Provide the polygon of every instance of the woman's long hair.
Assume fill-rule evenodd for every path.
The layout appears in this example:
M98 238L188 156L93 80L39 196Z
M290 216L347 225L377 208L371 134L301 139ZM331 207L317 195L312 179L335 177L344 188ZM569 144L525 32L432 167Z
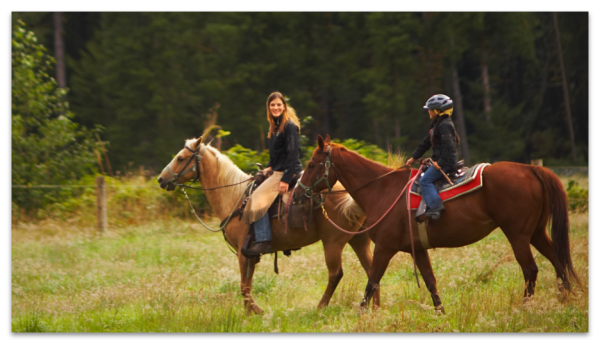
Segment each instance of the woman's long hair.
M283 130L285 123L289 120L293 122L298 128L298 132L300 133L300 122L297 116L295 111L292 107L288 105L283 95L279 92L274 92L269 95L266 104L266 108L267 118L270 124L268 135L268 138L271 138L271 136ZM274 117L271 114L269 105L276 98L280 98L284 106L284 110L281 116L281 120L278 129L276 126Z

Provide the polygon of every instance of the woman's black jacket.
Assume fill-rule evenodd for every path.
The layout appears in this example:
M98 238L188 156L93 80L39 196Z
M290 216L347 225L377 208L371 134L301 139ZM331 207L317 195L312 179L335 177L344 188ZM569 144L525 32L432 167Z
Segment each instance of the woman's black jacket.
M452 121L448 115L444 115L436 118L431 124L429 133L421 142L412 154L413 159L419 159L427 150L433 146L433 152L431 156L432 160L436 161L441 168L445 168L454 166L458 160L456 131Z
M278 132L272 135L268 140L268 144L270 159L267 167L271 167L273 171L283 171L283 175L281 181L285 182L289 184L295 174L297 174L302 171L302 166L300 161L301 151L299 133L299 129L292 121L288 120L285 124L282 132Z

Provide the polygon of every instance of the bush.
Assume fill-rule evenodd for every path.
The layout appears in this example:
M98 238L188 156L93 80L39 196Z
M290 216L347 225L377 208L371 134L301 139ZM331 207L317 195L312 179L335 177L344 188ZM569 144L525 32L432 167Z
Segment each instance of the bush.
M96 163L94 151L101 145L94 140L94 134L99 132L99 128L92 132L71 121L73 115L69 110L68 103L63 99L68 91L58 88L56 82L49 74L55 61L38 42L34 34L25 30L25 24L19 20L13 31L12 48L12 185L34 185L45 184L68 185L73 184L84 175L95 172L94 164ZM79 195L80 191L72 189L59 189L52 191L36 189L19 189L13 188L12 203L29 210L38 209L65 199Z
M571 211L577 211L584 212L588 210L588 190L583 188L579 186L578 182L572 180L568 181L567 193L569 209Z

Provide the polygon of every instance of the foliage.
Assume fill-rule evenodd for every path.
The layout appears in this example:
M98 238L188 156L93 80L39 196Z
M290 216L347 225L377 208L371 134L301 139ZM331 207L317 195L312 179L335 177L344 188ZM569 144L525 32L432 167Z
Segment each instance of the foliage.
M589 199L588 198L588 189L582 188L577 181L573 180L569 180L566 192L567 192L569 208L570 211L576 211L587 212L588 208Z
M388 164L388 153L380 148L376 145L360 140L351 139L347 139L342 141L339 139L332 139L332 142L341 144L347 148L356 152L364 157L384 164ZM305 146L303 149L304 157L307 162L312 157L313 151L316 149L317 145L316 142L314 146Z
M258 167L257 168L256 163L260 163L266 169L269 159L269 151L265 150L260 153L244 147L238 144L226 151L222 152L222 153L230 158L232 162L242 170L247 173L257 171Z
M276 89L290 98L301 119L310 117L312 121L302 125L302 135L312 143L319 133L343 140L349 138L371 142L383 149L388 143L410 152L427 132L429 120L421 111L423 102L433 93L445 93L456 99L451 81L450 64L455 64L459 79L467 133L462 139L469 144L473 162L507 160L525 163L534 158L543 158L545 162L572 161L556 36L552 13L507 12L343 13L232 13L66 13L65 31L71 91L68 96L76 115L75 120L90 128L99 123L106 128L102 138L111 142L110 160L117 171L132 163L156 169L180 146L181 138L196 137L203 131L207 112L217 101L220 105L218 123L231 134L223 139L223 149L239 144L258 151L267 128L264 99ZM577 155L584 165L588 154L588 12L557 13L571 103ZM15 13L15 17L30 19L47 42L52 42L52 32L48 28L48 13ZM483 67L488 71L491 112L484 112ZM76 24L85 29L85 38Z
M64 99L68 91L59 88L49 73L55 61L38 42L33 32L26 30L24 23L19 21L13 30L12 45L12 185L57 184L65 185L72 184L84 175L94 171L95 158L94 150L99 148L100 144L95 142L93 135L99 132L99 128L89 130L72 121L74 115L70 112L68 103ZM37 207L62 199L72 193L67 190L50 193L40 192L36 190L13 189L13 202L20 206Z

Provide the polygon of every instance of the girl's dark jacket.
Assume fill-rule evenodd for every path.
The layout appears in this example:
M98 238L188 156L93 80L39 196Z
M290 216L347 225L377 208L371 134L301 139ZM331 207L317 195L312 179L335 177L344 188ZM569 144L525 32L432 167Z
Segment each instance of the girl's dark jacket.
M458 159L457 150L457 144L456 131L452 121L448 115L441 116L437 116L431 124L429 133L421 142L412 154L413 159L419 159L427 150L433 146L433 152L431 156L432 160L436 161L441 168L446 168L453 167L456 163Z
M289 184L293 176L301 172L302 170L302 166L300 161L301 151L299 132L299 128L292 121L288 120L284 126L283 131L272 134L271 138L268 139L268 145L270 158L267 167L271 167L273 171L283 171L283 175L281 181ZM275 125L279 126L278 120Z

